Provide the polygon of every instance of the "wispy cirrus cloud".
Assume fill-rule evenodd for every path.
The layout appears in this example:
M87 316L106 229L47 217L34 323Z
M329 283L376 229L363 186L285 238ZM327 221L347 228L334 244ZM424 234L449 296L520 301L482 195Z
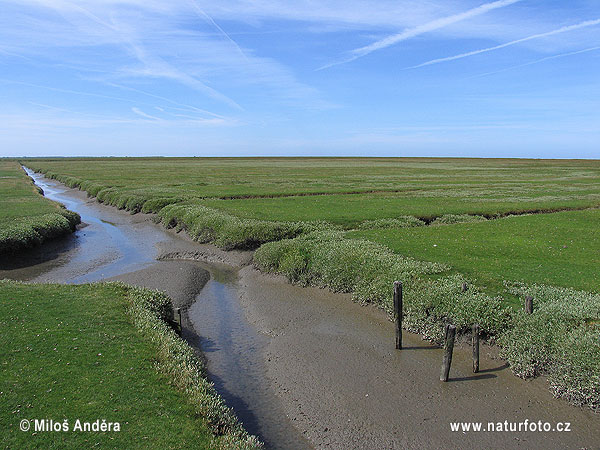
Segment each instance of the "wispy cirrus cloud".
M5 46L2 53L28 58L37 66L43 65L45 60L54 66L79 68L83 73L94 73L88 81L106 84L114 82L134 88L146 86L146 90L164 98L171 98L166 92L175 90L167 87L164 83L172 82L197 93L195 106L219 117L227 109L239 112L245 109L242 101L236 99L239 86L263 86L263 94L274 103L295 103L302 106L321 108L327 106L319 91L299 81L290 69L273 58L255 55L253 51L243 49L205 9L205 5L193 0L181 2L125 0L121 1L93 1L7 0L8 13L3 20L0 16L0 38Z
M132 107L131 110L136 114L144 118L155 121L160 121L161 119L157 117L146 113L140 109L136 107Z
M476 75L471 77L467 77L467 79L478 78L508 71L541 63L543 62L557 59L581 54L600 50L600 46L596 46L587 48L580 50L558 54L538 59L521 64L511 66L501 69Z
M423 63L408 67L405 69L414 69L418 68L469 57L484 53L490 52L518 44L533 40L556 35L576 30L600 25L600 19L595 19L593 20L588 20L572 25L566 26L550 31L542 33L539 33L522 38L494 46L446 57L433 59Z
M350 62L365 56L375 51L389 47L398 43L448 26L463 21L486 13L493 10L506 7L517 3L522 0L499 0L493 2L487 3L463 12L444 17L407 29L403 31L379 40L371 44L352 50L349 56L339 61L330 63L321 67L316 70L321 70Z

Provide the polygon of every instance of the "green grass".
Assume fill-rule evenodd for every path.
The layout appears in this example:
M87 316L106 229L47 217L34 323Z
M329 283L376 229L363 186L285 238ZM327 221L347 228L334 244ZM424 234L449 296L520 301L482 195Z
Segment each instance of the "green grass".
M80 219L77 214L67 211L57 203L44 198L16 161L2 160L0 164L0 254L9 252L13 252L22 248L38 244L48 239L72 232Z
M73 286L49 285L32 285L3 281L0 285L0 421L4 448L74 449L95 447L117 449L146 448L150 449L215 448L226 440L215 440L214 426L190 399L194 391L188 386L188 393L178 390L172 376L160 367L169 367L168 361L177 360L173 353L165 363L166 344L155 336L161 324L151 325L151 310L159 311L165 302L152 306L152 294L129 290L122 285L104 284ZM76 419L91 421L98 419L121 423L121 431L112 433L52 432L19 431L20 419L37 419L68 420L72 428ZM209 396L207 402L220 403Z
M480 285L489 287L495 293L503 290L502 280L547 284L584 290L600 292L600 285L597 270L600 265L600 237L597 226L600 221L600 209L590 210L519 216L515 216L475 223L462 223L425 227L355 231L349 232L347 236L372 240L385 245L400 255L417 256L421 259L448 264L461 273L478 280Z
M5 223L12 219L35 216L50 213L56 213L59 209L59 205L44 198L17 162L8 160L0 160L0 222Z
M332 193L382 191L387 192L397 191L420 197L466 198L472 195L522 198L551 196L574 197L598 202L600 174L600 161L488 159L375 158L106 158L86 159L60 158L62 159L24 160L29 167L89 182L95 186L112 187L124 193L155 197L182 198L273 196L314 193Z
M456 193L440 191L436 192L387 193L371 194L309 196L220 200L203 200L201 204L240 217L267 220L296 221L310 221L323 220L349 228L357 227L362 221L392 218L409 215L428 220L447 214L471 214L492 216L543 210L549 211L590 207L600 205L600 194L587 194L580 196L571 192L561 192L555 191L546 195L534 195L532 187L530 192L524 196L502 196L502 192L478 192L474 189L469 192L463 192L461 197L453 197Z

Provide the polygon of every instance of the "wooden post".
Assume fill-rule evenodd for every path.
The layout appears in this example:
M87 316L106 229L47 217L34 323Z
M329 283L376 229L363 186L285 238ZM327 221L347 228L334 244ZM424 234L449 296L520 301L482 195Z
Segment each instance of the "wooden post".
M465 282L463 282L462 285L461 290L463 293L467 291L468 287L467 283Z
M403 309L403 303L402 282L398 281L394 281L394 293L393 297L394 305L395 327L396 337L395 349L402 349L402 331Z
M440 381L448 381L451 364L452 360L452 356L456 331L456 326L447 324L445 328L445 342L444 346L445 350L441 372Z
M533 312L533 297L531 296L526 296L525 299L525 312L528 314L532 314Z
M181 334L182 330L182 321L181 308L176 308L175 311L175 322L177 323L178 329L178 333Z
M478 374L479 370L479 338L480 328L478 324L474 324L472 328L472 338L473 360L473 372Z

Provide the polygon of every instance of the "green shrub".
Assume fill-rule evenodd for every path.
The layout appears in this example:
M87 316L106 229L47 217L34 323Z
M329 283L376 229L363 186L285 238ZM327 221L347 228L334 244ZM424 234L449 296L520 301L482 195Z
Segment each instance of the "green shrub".
M264 243L284 239L292 238L315 230L333 228L329 224L321 222L275 222L250 219L241 219L218 210L195 204L173 204L167 205L158 212L162 225L179 230L186 230L193 239L204 243L211 242L220 247L227 250L236 249L254 249Z
M166 206L172 204L178 203L184 200L180 198L152 198L145 201L140 212L145 213L156 213Z
M436 218L430 225L440 225L460 223L473 223L485 221L487 220L486 217L478 215L460 214L446 214Z
M600 308L600 294L542 285L527 285L523 283L505 283L508 291L523 298L529 294L534 300L534 314L526 314L523 310L516 314L514 326L501 337L502 356L509 362L514 373L522 378L529 378L547 373L554 393L577 404L584 404L597 409L600 405Z
M474 323L479 323L483 331L489 335L497 335L509 326L512 318L511 309L503 304L502 299L488 296L471 287L464 293L461 288L465 279L457 275L428 280L426 276L447 271L448 267L442 264L424 262L394 254L384 246L370 241L344 238L341 232L330 231L311 233L294 239L268 243L260 247L254 255L254 263L260 270L285 274L291 282L330 288L334 291L351 292L355 300L365 303L375 303L391 314L393 307L392 299L393 281L403 280L404 290L404 324L406 328L419 333L434 341L440 341L444 323L454 323L460 332L467 332Z
M565 337L574 329L600 320L600 295L583 291L577 291L573 289L512 282L514 283L505 283L507 291L524 299L528 295L534 298L534 314L527 314L521 311L515 316L515 326L504 335L500 341L503 348L503 355L509 362L514 373L520 377L527 378L551 372Z
M413 216L402 216L395 218L388 218L382 219L362 221L357 228L363 230L370 229L404 228L425 226L425 222Z
M554 368L549 375L549 379L552 391L558 397L564 398L574 404L581 406L585 405L600 413L600 326L596 325L590 326L580 326L570 331L560 342Z
M63 235L71 233L80 219L78 214L65 210L60 210L56 213L52 213L15 219L7 223L4 223L0 231L0 253L13 252L23 248L31 247L42 243L47 240Z

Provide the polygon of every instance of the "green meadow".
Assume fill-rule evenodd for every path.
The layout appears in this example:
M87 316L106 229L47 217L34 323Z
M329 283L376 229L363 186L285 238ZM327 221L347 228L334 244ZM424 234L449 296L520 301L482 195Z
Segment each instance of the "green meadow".
M32 285L0 280L0 361L0 425L3 431L3 446L7 448L73 449L98 447L114 449L253 448L252 442L223 405L201 373L203 369L191 349L186 350L181 340L164 324L162 315L168 310L169 301L159 294L126 287L119 284L96 284L75 286L51 285ZM74 431L77 418L82 422L119 423L119 431L91 432ZM34 419L67 423L69 431L35 431ZM21 420L28 420L31 427L28 431L20 431ZM196 365L197 374L188 374Z
M600 265L600 235L597 228L600 223L600 209L516 216L479 222L396 229L377 229L348 232L347 237L363 238L384 244L397 253L403 255L416 255L425 260L448 264L457 271L475 279L479 284L493 288L496 293L502 290L504 280L520 281L528 283L548 284L598 292L600 281L596 270Z
M155 213L157 222L188 233L193 239L228 249L255 249L254 264L263 271L284 274L292 282L352 293L357 301L376 304L390 313L393 281L403 280L405 297L405 327L440 343L445 323L453 323L461 333L467 333L476 322L488 338L501 345L501 352L516 375L526 378L547 374L553 393L576 404L600 409L600 360L596 343L600 332L600 280L595 272L599 262L600 244L597 235L600 200L600 160L560 160L367 158L140 158L62 159L25 160L24 164L121 210ZM525 296L534 296L535 314L525 315L522 306Z
M72 232L80 220L78 215L63 208L58 203L45 199L16 161L3 159L0 163L0 255L16 251L22 248L39 244L48 239Z

